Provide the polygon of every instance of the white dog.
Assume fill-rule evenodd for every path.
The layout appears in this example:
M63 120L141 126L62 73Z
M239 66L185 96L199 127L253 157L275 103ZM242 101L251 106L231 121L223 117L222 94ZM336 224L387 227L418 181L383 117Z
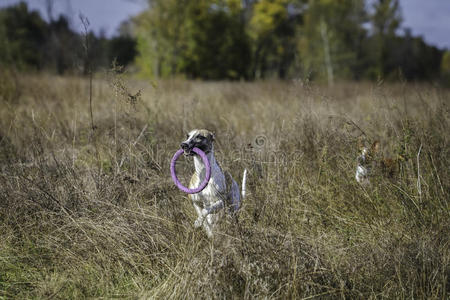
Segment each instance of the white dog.
M362 142L359 142L359 146L360 154L357 158L357 165L355 177L356 181L361 184L365 185L370 184L370 177L374 175L377 171L381 175L387 178L394 178L399 171L400 163L406 159L402 156L398 155L396 159L383 157L380 153L380 141L375 141L370 148L366 147Z
M370 159L369 150L365 147L363 147L359 150L361 150L361 154L357 157L357 166L356 171L355 178L358 183L363 184L365 185L369 183L369 174L371 174L372 167L372 160Z
M187 135L187 139L181 143L181 147L184 151L185 155L193 156L194 160L195 172L191 178L189 188L192 189L198 187L205 177L205 167L201 157L194 153L192 150L195 146L205 152L211 167L211 177L208 184L201 192L188 195L192 201L198 217L194 224L195 227L203 226L209 238L213 236L213 228L218 221L221 210L226 206L231 214L239 210L241 202L241 197L238 185L228 172L224 173L215 158L213 145L214 139L213 133L204 129L200 130L193 130ZM245 197L246 172L248 171L244 170L242 182L242 198Z

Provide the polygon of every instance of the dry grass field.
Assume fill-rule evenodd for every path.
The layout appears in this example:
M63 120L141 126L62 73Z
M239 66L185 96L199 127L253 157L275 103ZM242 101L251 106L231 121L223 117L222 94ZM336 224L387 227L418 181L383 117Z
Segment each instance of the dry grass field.
M185 81L181 80L145 82L115 75L94 79L92 93L93 131L89 105L89 81L81 78L4 74L0 78L0 298L65 299L69 298L252 299L382 298L443 299L449 297L450 175L449 120L450 91L431 86L412 84L340 83L331 88L303 81L242 83ZM223 217L214 239L208 239L202 230L193 228L195 212L186 195L176 188L170 178L169 163L188 129L206 128L216 133L216 158L240 182L244 167L249 171L247 195L237 220ZM401 158L394 178L377 174L366 187L354 180L358 141L361 137L369 143L380 139L383 156ZM178 164L184 181L193 169L189 161Z

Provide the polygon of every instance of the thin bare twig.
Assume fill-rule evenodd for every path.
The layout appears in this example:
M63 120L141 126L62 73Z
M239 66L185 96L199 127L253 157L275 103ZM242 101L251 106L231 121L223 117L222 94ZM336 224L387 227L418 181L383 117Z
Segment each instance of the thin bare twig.
M419 150L417 156L417 188L419 196L419 200L421 204L422 201L422 194L420 178L420 160L419 160L422 147L422 143L419 148Z
M80 20L82 23L84 30L84 44L83 44L85 52L85 72L87 72L89 76L89 101L90 109L91 125L92 131L94 131L96 127L95 127L93 118L92 99L92 84L93 78L92 69L90 61L90 54L89 31L89 27L90 23L87 17L80 13L79 16Z

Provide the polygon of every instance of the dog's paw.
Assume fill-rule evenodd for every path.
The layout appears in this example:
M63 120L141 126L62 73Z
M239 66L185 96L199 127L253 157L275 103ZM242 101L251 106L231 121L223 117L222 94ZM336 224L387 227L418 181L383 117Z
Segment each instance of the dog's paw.
M214 236L213 231L211 226L210 226L206 223L205 222L204 227L205 231L208 237L208 238L212 238Z
M202 214L203 219L205 217L209 214L209 211L208 210L203 208L201 212Z
M203 223L203 219L202 217L198 217L196 221L194 223L194 227L197 228L201 227Z
M214 235L211 229L207 228L209 229L206 229L206 233L208 238L213 238L214 236Z

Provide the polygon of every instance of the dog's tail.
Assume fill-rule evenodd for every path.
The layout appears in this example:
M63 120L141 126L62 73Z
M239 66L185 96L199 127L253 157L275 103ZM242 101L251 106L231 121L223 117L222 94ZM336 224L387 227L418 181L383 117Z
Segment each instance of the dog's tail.
M247 169L244 169L242 181L241 192L242 199L244 199L246 196L246 185L247 173Z

